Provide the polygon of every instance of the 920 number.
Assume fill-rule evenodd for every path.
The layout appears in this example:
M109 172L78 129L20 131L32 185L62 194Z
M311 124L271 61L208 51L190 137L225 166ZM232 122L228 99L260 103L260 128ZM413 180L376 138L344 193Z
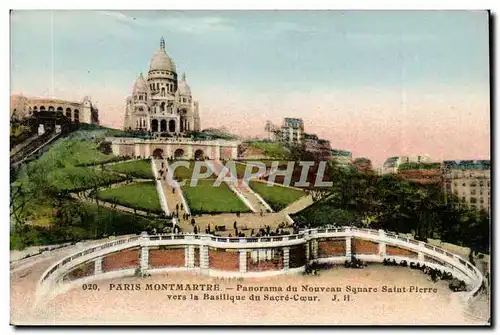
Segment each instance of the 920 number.
M83 290L99 290L97 284L83 284L82 287Z

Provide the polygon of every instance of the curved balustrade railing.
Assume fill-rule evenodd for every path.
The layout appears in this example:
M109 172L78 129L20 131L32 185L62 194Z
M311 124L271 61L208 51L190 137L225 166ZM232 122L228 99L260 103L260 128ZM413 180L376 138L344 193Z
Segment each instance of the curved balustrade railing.
M166 144L170 143L175 144L184 144L207 145L235 145L241 142L237 140L225 140L221 139L211 140L196 140L188 138L181 138L183 137L175 138L156 138L148 139L129 137L106 137L105 140L113 143L122 144L133 144L137 143L158 144Z
M313 239L327 237L352 237L371 240L378 242L401 247L411 251L420 252L428 256L438 259L446 264L447 268L458 271L468 278L472 288L468 293L467 300L478 294L483 283L483 275L476 267L459 256L443 249L420 241L397 235L397 233L350 227L340 227L338 228L313 229L302 231L294 235L273 236L265 237L220 237L204 234L181 234L177 235L171 234L151 235L143 234L126 238L118 239L83 250L60 260L49 268L42 276L38 283L39 287L54 284L63 275L75 266L105 254L139 246L151 246L170 245L193 244L225 248L251 248L280 247L301 244ZM82 261L76 264L72 262L79 259Z

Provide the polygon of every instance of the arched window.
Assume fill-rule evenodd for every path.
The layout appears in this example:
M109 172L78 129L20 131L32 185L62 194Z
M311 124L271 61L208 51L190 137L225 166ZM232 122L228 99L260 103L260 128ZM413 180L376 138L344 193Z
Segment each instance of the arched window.
M170 120L168 124L168 128L169 132L173 133L173 131L174 133L176 129L175 128L175 122L174 120Z
M166 132L167 130L167 121L165 120L161 120L160 123L160 131L162 132Z
M46 110L45 106L41 106L40 108L40 112L45 112Z
M71 110L70 108L66 108L65 115L65 116L71 120Z
M159 123L158 120L154 119L151 122L151 131L154 132L158 132L159 128L158 130Z
M56 114L57 118L59 118L63 116L63 109L62 107L58 107L57 109L57 113Z
M165 89L163 86L161 89L161 95L164 96L165 96Z
M74 112L74 120L75 122L79 122L80 121L79 118L79 110L75 109Z

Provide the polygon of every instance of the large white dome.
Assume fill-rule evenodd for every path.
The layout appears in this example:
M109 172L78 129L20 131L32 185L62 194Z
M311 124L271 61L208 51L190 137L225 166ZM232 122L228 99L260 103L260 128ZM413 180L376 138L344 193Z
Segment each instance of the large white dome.
M161 48L155 52L151 60L150 67L150 71L155 71L155 70L176 72L176 70L175 65L173 61L163 48Z

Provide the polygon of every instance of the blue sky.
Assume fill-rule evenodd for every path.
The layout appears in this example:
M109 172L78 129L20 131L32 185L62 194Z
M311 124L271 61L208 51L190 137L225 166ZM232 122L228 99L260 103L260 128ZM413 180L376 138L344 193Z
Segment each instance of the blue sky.
M370 108L380 106L383 117L392 118L388 100L405 104L399 112L415 114L411 107L420 108L418 113L428 113L429 107L443 109L442 113L468 114L467 106L482 106L475 112L489 124L488 16L486 12L436 11L407 12L347 11L200 11L196 12L110 11L13 11L11 17L11 76L12 92L30 95L50 95L70 99L90 94L98 102L104 114L101 119L114 125L122 116L125 100L139 71L147 74L150 58L159 45L160 36L165 38L167 51L174 60L179 73L185 71L195 96L209 116L203 126L234 125L234 116L247 117L253 113L265 116L278 123L283 116L308 117L312 112L319 113L310 124L311 130L355 151L358 139L345 140L346 135L333 132L337 122L321 124L320 120L335 115L345 117L372 118ZM240 131L248 135L261 134L263 126L256 124ZM410 149L402 147L381 152L380 156ZM229 121L212 119L217 113ZM350 133L364 133L361 125ZM432 144L414 150L429 151ZM352 100L359 101L359 106L351 106ZM489 143L482 143L486 148L489 156ZM433 115L423 115L431 121ZM332 97L334 102L324 102Z
M324 11L296 12L143 12L41 11L21 12L12 13L12 61L14 77L38 69L84 73L86 68L95 74L85 80L96 80L95 76L107 71L120 71L124 76L147 70L147 61L158 45L159 37L164 36L169 52L181 70L196 73L196 83L202 87L211 84L237 87L243 90L258 90L266 89L293 90L380 85L381 86L442 84L469 85L486 85L488 78L488 28L485 12L397 12L346 12Z

